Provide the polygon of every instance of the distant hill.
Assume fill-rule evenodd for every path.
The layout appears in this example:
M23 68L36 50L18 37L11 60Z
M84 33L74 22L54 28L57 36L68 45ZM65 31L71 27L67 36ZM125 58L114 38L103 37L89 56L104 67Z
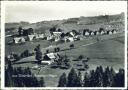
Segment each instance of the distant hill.
M55 20L49 21L45 21L34 23L23 22L17 23L7 23L5 24L6 30L7 31L11 30L15 30L20 26L22 26L24 28L30 28L30 27L34 29L37 32L42 32L42 33L46 31L44 30L48 30L52 27L55 26L56 28L60 28L64 30L65 32L73 30L73 29L78 30L87 29L87 28L91 30L97 30L101 27L109 29L110 28L118 28L120 31L124 26L124 13L120 13L122 14L112 15L105 15L90 17L85 17L83 16L75 18L71 18L62 20Z

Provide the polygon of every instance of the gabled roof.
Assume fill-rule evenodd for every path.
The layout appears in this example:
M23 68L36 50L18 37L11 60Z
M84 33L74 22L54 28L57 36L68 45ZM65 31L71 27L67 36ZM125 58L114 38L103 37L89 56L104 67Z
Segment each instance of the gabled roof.
M49 60L59 58L59 55L56 53L49 53L45 55L44 58L47 58Z
M48 53L47 56L52 59L56 58L54 53Z

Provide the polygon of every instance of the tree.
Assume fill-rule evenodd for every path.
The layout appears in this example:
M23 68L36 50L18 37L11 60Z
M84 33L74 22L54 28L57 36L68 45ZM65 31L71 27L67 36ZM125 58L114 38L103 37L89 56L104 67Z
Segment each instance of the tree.
M89 86L94 87L96 86L96 83L95 80L96 82L95 78L96 79L94 75L95 75L95 71L93 70L91 70L90 73L90 79Z
M38 64L40 64L42 59L42 53L40 48L40 44L35 48L36 54L35 59L38 60Z
M74 48L74 44L71 44L70 47L70 49L73 49Z
M96 77L95 81L96 79L95 83L96 81L96 86L99 87L103 87L103 80L102 67L101 68L97 67L95 73L95 79Z
M125 80L124 75L124 69L119 69L119 72L116 74L115 79L115 86L118 87L124 87Z
M77 80L77 74L74 68L72 68L68 75L68 80L67 87L77 87L77 82L76 84Z
M21 57L24 57L22 58L30 56L30 54L29 50L25 50L22 54L21 52Z
M82 87L82 78L80 70L78 73L77 81L76 84L77 82L77 87Z
M38 81L38 80L35 76L31 71L29 67L25 68L19 67L12 67L10 63L8 67L5 71L5 86L8 87L41 87L45 86L45 83L43 77L39 80L41 81ZM29 75L24 77L18 75ZM15 76L17 77L14 77Z
M20 60L21 56L20 58L20 55L16 54L13 54L14 59L16 60Z
M65 36L65 34L63 32L61 35L61 38L64 38Z
M59 27L58 32L62 32L62 31Z
M47 48L46 53L49 53L49 49L48 50Z
M51 33L56 31L56 27L52 27L51 29L50 27L50 31Z
M59 53L60 49L60 48L58 47L56 48Z
M89 87L90 86L89 83L90 77L89 79L89 74L86 72L84 76L83 85L85 87Z
M67 83L67 81L66 74L64 73L60 76L58 84L58 87L66 87Z
M80 60L81 60L85 57L82 55L81 55L77 58Z
M22 29L21 25L18 29L19 36L23 35L22 34Z
M110 84L113 88L115 85L115 76L116 74L113 68L111 66L110 71L110 78L111 82Z
M110 87L111 85L111 84L110 71L109 67L108 66L105 70L104 75L104 87Z
M57 52L57 48L54 48L54 52Z
M41 87L45 87L45 84L44 79L45 78L41 77L39 82L40 86Z
M14 81L12 80L12 76L14 71L14 67L13 69L10 59L7 66L7 69L5 71L5 86L10 86L8 87L14 86Z

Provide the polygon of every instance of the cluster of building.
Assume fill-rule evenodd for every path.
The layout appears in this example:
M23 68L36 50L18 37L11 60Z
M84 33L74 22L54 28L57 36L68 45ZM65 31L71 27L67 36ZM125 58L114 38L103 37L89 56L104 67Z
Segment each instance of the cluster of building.
M109 31L102 29L104 28L101 28L97 31L92 31L88 29L85 29L78 32L79 31L74 30L64 33L63 30L59 29L51 30L47 30L45 33L41 34L34 33L33 29L32 28L26 29L21 29L20 27L19 31L19 35L18 37L14 37L13 40L14 43L23 43L27 41L31 41L39 39L49 40L57 42L58 41L71 42L79 40L81 40L83 36L90 36L97 35L112 34L116 34L117 32L115 29L111 30L107 30ZM21 32L22 30L22 34Z
M17 43L15 44L19 43L23 43L27 41L32 41L38 39L43 39L44 38L44 34L38 34L33 32L35 31L31 28L25 29L19 28L18 32L18 36L17 36L13 38L13 43Z
M109 34L107 35L116 34L117 33L116 29L110 30L106 30L106 31L103 29L101 29L97 31L91 31L88 29L84 29L83 31L83 35L86 36L101 35Z

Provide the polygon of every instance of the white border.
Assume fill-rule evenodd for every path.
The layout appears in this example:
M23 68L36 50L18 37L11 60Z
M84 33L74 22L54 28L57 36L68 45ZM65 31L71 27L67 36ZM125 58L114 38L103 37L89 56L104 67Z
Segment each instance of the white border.
M115 90L120 89L127 89L127 11L126 9L125 16L125 51L124 49L125 55L125 59L124 63L125 67L125 87L62 87L64 88L60 87L33 87L35 88L31 87L32 88L24 87L8 87L10 88L4 87L4 78L5 74L4 71L5 67L4 66L5 64L4 59L5 53L2 52L5 52L5 43L4 45L5 41L5 34L4 29L5 31L5 24L4 26L5 20L5 7L6 3L19 2L34 2L32 3L37 2L41 2L39 1L1 1L1 89L6 89L10 90L11 89L19 89L17 90L23 89L21 90L26 89L32 89L30 90L35 89L33 90L38 89L117 89ZM98 1L101 2L106 2L104 1ZM127 3L127 1L122 1L125 2ZM65 0L64 2L66 2ZM93 2L95 2L94 0Z

